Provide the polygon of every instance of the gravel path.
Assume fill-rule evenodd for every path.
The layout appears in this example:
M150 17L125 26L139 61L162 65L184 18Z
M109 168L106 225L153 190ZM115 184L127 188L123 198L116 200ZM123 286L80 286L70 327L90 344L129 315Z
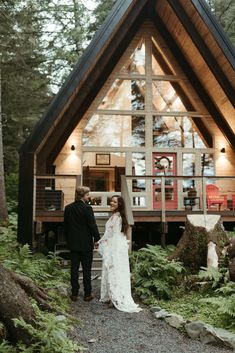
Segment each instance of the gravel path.
M144 309L139 313L133 313L131 314L118 311L114 308L110 309L107 305L99 302L99 295L100 281L96 279L93 283L93 291L96 297L92 302L84 302L81 296L77 302L71 304L71 314L80 320L80 324L72 331L72 337L81 345L88 348L84 353L231 353L232 351L227 348L210 345L205 345L198 341L193 340L187 337L161 320L156 319L153 314L148 308L141 305Z

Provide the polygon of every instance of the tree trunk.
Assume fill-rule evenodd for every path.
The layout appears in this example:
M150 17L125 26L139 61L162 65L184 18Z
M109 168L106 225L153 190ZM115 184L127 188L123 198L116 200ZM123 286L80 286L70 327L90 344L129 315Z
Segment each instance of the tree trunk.
M4 157L3 150L3 140L2 135L3 137L2 128L2 118L1 99L1 56L0 58L0 224L5 223L7 222L8 218L7 208L5 191L5 187L4 170L4 162L3 155Z
M8 340L16 342L20 340L27 344L29 343L31 339L28 333L26 333L23 329L19 327L15 327L13 319L21 317L28 323L34 324L35 314L32 307L29 295L35 299L43 309L51 309L49 305L45 302L48 298L45 292L34 284L32 280L26 277L12 272L6 269L0 264L0 284L1 282L0 291L0 318L6 327L8 332Z
M201 266L207 267L207 259L208 243L212 242L216 244L216 251L219 260L221 258L223 249L225 244L228 240L226 233L223 228L220 218L220 216L214 215L188 215L185 226L185 230L180 240L179 241L175 250L169 257L170 260L177 259L183 262L186 267L190 268L192 272L198 272Z

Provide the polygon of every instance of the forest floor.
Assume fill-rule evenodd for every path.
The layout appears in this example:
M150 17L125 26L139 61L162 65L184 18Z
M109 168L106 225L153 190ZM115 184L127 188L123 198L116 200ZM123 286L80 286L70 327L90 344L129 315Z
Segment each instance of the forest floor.
M210 344L206 345L198 341L190 339L184 334L168 325L165 321L157 319L147 306L140 304L143 309L140 313L127 313L121 312L114 308L110 308L105 304L99 302L100 280L97 279L92 282L95 299L90 302L84 302L82 294L79 297L78 301L71 304L71 314L81 321L73 330L71 334L73 339L80 345L87 348L79 353L230 353L233 351L228 348Z

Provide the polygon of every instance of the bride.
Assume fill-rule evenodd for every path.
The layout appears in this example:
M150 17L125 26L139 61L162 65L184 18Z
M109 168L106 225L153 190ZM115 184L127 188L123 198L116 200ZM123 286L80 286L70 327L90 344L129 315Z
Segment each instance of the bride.
M128 251L128 241L125 234L128 228L128 225L125 214L125 204L123 198L115 195L111 199L110 206L113 213L107 222L105 227L105 231L104 235L99 242L99 252L102 256L103 260L102 268L101 287L101 297L100 301L109 303L109 306L115 306L118 310L126 312L138 312L142 310L133 300L131 293L130 275Z

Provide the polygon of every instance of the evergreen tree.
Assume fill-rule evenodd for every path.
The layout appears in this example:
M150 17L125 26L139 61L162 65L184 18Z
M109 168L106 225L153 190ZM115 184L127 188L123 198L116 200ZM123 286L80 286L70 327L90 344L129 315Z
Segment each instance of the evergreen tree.
M6 222L8 217L7 210L6 200L5 191L5 186L4 171L3 154L3 150L2 131L2 121L1 102L1 61L0 62L0 225ZM0 61L1 59L1 57L0 56Z
M227 34L233 44L235 45L235 1L233 0L208 0L208 3L213 13L222 26L224 30Z
M2 2L1 7L0 19L1 23L0 32L0 43L2 55L2 101L3 123L3 136L5 163L5 170L7 174L16 171L18 158L17 151L29 133L32 127L41 115L51 98L49 87L49 80L43 71L41 66L45 59L40 41L42 26L35 16L36 4L30 1L20 2L16 0L12 0L8 2Z
M101 0L97 0L97 5L94 10L93 12L93 16L94 20L89 26L88 39L92 39L93 36L97 30L102 24L107 16L109 12L112 8L117 0L107 0L105 1Z

